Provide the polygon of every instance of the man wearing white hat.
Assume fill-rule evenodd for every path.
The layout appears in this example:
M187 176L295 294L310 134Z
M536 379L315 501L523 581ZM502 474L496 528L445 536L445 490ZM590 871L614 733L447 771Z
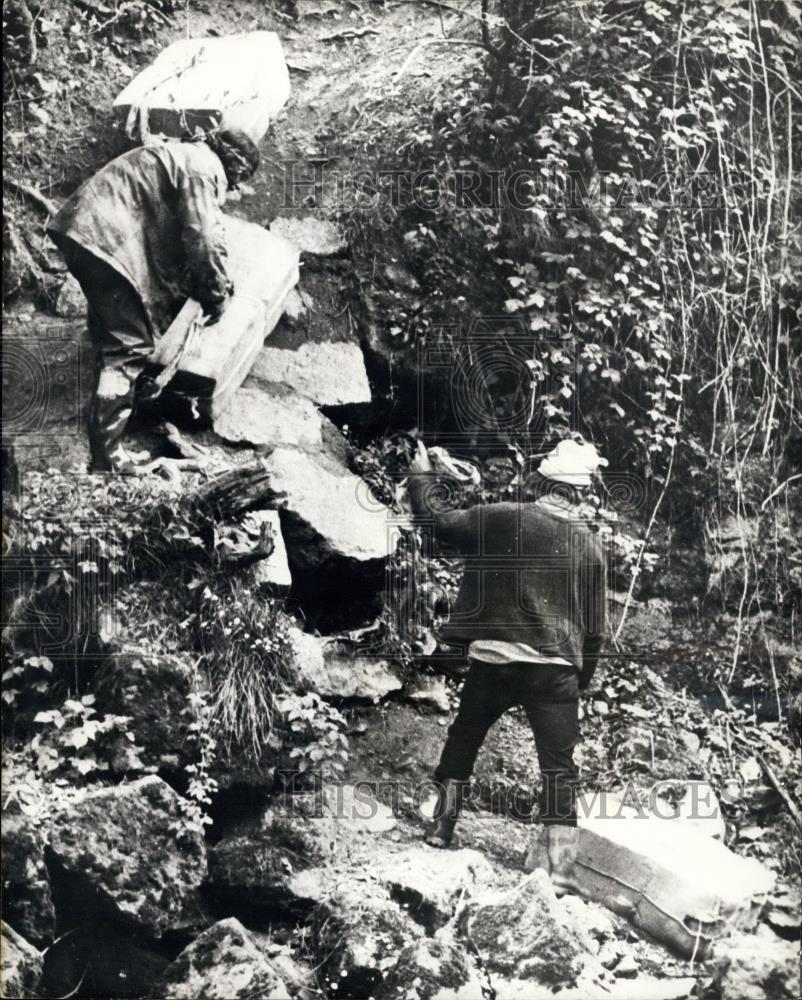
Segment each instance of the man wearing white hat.
M538 498L531 502L505 502L447 511L438 508L440 477L422 443L410 467L409 496L414 513L427 517L436 540L446 544L466 561L465 574L443 638L466 647L470 666L461 695L459 711L450 729L435 776L439 789L433 824L426 839L433 846L449 846L479 749L490 727L513 705L522 706L532 727L543 783L540 799L540 821L548 830L548 855L554 881L568 886L576 841L576 769L572 756L578 737L578 696L589 685L600 655L605 619L605 564L598 536L578 515L577 504L605 461L586 441L565 439L545 457L535 476Z

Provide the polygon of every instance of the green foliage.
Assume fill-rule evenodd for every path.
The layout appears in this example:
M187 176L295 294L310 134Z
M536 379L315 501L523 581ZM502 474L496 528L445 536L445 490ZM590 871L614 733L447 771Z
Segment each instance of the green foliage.
M324 779L336 780L342 777L348 758L348 739L344 732L347 722L341 713L314 693L299 694L289 692L278 699L277 706L281 712L286 745L290 747L289 754L298 772L320 774Z
M456 364L470 358L472 332L480 330L498 344L486 378L478 372L471 386L487 412L529 415L499 432L495 452L529 454L575 427L577 419L617 468L640 474L647 488L640 545L626 555L637 575L656 514L673 518L696 545L720 519L766 524L747 541L748 560L762 570L751 575L744 609L799 593L779 539L787 537L784 482L792 472L786 444L801 425L798 400L802 190L793 152L801 145L799 92L792 75L802 50L790 7L753 0L732 4L722 0L564 3L491 2L492 48L480 65L417 109L410 105L395 134L374 141L399 151L400 192L389 218L355 201L349 215L376 274L375 248L393 229L400 237L392 250L421 287L402 296L397 282L375 292L384 337L399 348L416 339L451 350ZM749 466L763 461L759 496L748 495ZM519 375L508 379L496 370L505 352ZM428 394L440 392L432 375Z
M190 739L194 742L198 752L198 758L196 763L187 764L184 769L189 779L187 788L180 804L186 822L195 828L201 830L212 822L205 810L211 803L212 798L218 787L217 782L210 774L210 769L214 759L217 742L213 734L212 708L205 692L199 690L191 692L189 700L194 721L188 727Z
M213 695L211 714L213 725L224 745L230 750L236 745L258 762L270 744L274 726L274 695L284 690L292 676L292 649L289 632L291 621L281 610L279 602L255 597L247 587L233 579L219 581L221 585L215 592L208 585L202 592L198 620L199 644L210 673Z
M60 708L38 712L34 719L35 723L45 727L35 735L30 744L35 770L43 776L54 775L67 776L78 782L90 776L95 777L101 774L122 775L146 770L141 758L142 748L136 745L135 736L127 727L131 717L115 715L98 716L93 706L94 695L87 695L80 699L66 699Z

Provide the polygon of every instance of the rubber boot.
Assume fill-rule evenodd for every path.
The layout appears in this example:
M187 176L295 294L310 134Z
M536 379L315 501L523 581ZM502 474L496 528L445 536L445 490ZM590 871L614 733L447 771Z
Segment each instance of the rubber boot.
M444 779L439 788L431 826L425 835L425 842L431 846L441 848L446 848L450 845L453 838L454 830L461 811L468 783L464 781L453 779Z
M558 824L550 824L541 828L526 857L524 865L525 872L531 872L538 868L543 868L548 872L557 891L574 891L577 886L575 878L575 864L579 834L579 828Z
M547 850L551 880L557 890L572 891L576 889L577 885L575 877L575 864L580 831L578 827L558 824L552 824L547 827Z

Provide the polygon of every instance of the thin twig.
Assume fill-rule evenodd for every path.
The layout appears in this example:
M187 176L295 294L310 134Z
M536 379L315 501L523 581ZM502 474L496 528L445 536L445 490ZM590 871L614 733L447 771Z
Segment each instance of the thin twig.
M798 828L802 831L802 813L797 805L786 790L782 785L773 769L766 759L759 752L755 752L755 756L763 770L769 782L775 790L782 798Z

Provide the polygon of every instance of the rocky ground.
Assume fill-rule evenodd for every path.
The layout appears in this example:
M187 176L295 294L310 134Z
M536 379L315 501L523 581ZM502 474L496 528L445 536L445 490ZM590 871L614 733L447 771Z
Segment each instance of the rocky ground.
M726 626L703 619L687 583L702 564L697 554L673 551L651 600L636 600L583 709L582 778L585 789L648 789L658 780L680 823L689 781L708 783L721 806L717 834L738 855L763 862L778 883L737 936L721 938L704 958L680 957L614 910L571 894L558 898L544 870L525 875L522 859L531 840L536 764L526 723L513 712L496 726L477 764L473 798L452 851L439 852L422 844L427 784L456 703L459 675L421 634L414 659L385 616L396 596L384 568L406 522L393 494L406 446L382 432L400 424L417 373L394 343L381 303L414 308L419 281L387 247L366 246L348 213L349 181L370 136L397 130L410 104L445 87L477 53L474 45L434 43L446 29L453 41L475 39L470 23L429 5L313 2L290 7L246 2L192 4L137 32L103 27L109 12L90 2L40 11L37 62L18 79L7 163L16 176L56 203L106 159L119 141L109 124L109 95L173 37L265 27L280 31L291 69L293 96L268 137L259 174L227 211L289 237L302 248L301 284L228 412L205 430L135 429L131 443L155 453L202 458L207 474L117 487L85 474L84 420L92 386L83 305L44 239L42 205L16 189L8 231L12 298L5 316L12 360L3 424L15 431L5 534L20 577L7 594L11 622L3 698L9 717L4 788L4 996L202 997L511 998L790 998L798 995L799 886L794 823L771 775L795 773L794 747L780 707L763 688L711 697L707 670L725 642ZM220 734L220 673L250 663L289 666L273 696L288 699L280 721L258 732L257 748ZM226 720L235 731L260 689L242 686ZM264 524L276 545L268 559L249 561ZM438 563L433 571L446 590L454 574ZM612 602L616 622L626 597L618 592ZM233 467L232 489L219 489Z

